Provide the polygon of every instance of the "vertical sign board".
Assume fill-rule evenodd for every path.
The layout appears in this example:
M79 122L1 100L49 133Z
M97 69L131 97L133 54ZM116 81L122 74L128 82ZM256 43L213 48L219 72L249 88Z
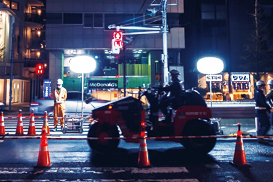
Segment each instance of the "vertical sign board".
M51 95L51 80L49 79L44 79L43 86L43 98L49 98Z

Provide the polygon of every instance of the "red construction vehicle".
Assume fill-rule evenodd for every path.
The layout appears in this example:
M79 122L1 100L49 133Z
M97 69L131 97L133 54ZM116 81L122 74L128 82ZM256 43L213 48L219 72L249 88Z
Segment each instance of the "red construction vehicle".
M212 116L211 109L208 108L204 100L196 90L187 90L183 92L182 96L178 99L181 106L176 110L172 109L172 118L171 122L166 123L161 121L159 118L159 109L158 100L160 96L159 91L150 89L139 93L139 100L130 96L126 97L110 102L105 105L92 110L92 116L94 120L90 125L90 128L88 133L88 137L99 137L99 140L88 140L89 146L94 150L101 152L113 152L117 147L119 143L119 139L106 139L103 137L117 137L124 136L124 140L127 142L139 142L138 136L140 136L141 128L141 122L146 121L146 126L147 136L155 136L160 138L160 136L202 136L215 135L216 132L213 121L211 120ZM185 138L183 139L169 138L168 141L181 143L187 150L200 154L206 154L214 148L216 142L216 138ZM140 98L145 95L150 105L148 109L144 111ZM158 140L167 140L165 139L155 139Z

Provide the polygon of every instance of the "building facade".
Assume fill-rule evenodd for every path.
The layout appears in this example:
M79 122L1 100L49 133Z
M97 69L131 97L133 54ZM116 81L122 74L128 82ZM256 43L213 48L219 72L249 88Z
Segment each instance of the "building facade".
M35 73L35 67L38 62L46 63L46 53L43 53L43 47L40 43L44 43L44 29L42 15L44 5L42 1L36 0L2 0L0 3L0 10L1 14L0 21L0 29L1 33L0 44L1 48L0 71L0 102L2 102L6 105L13 103L30 102L35 95L38 97L39 83Z

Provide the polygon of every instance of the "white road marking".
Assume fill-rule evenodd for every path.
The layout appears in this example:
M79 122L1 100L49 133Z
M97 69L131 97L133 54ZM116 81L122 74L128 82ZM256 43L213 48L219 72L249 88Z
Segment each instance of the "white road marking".
M143 174L152 173L189 173L189 171L184 167L156 167L152 168L147 168L143 169L139 168L133 168L131 173L133 174L138 173L145 173Z

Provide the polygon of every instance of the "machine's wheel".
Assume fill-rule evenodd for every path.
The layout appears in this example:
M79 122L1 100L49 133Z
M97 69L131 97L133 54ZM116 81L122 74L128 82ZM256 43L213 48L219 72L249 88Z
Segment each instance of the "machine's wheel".
M181 139L181 144L188 150L192 153L201 154L206 154L211 151L214 147L216 143L216 138L190 138L188 139ZM196 119L197 120L191 120L187 122L184 129L183 130L182 135L185 136L202 136L215 135L215 133L213 129L209 124L204 121Z
M119 137L119 131L117 125L109 125L109 123L106 123L100 124L97 122L95 123L91 123L90 128L88 133L88 137ZM116 149L119 143L119 139L99 139L97 140L88 140L88 143L91 149L96 151L105 153L107 152L111 152Z

